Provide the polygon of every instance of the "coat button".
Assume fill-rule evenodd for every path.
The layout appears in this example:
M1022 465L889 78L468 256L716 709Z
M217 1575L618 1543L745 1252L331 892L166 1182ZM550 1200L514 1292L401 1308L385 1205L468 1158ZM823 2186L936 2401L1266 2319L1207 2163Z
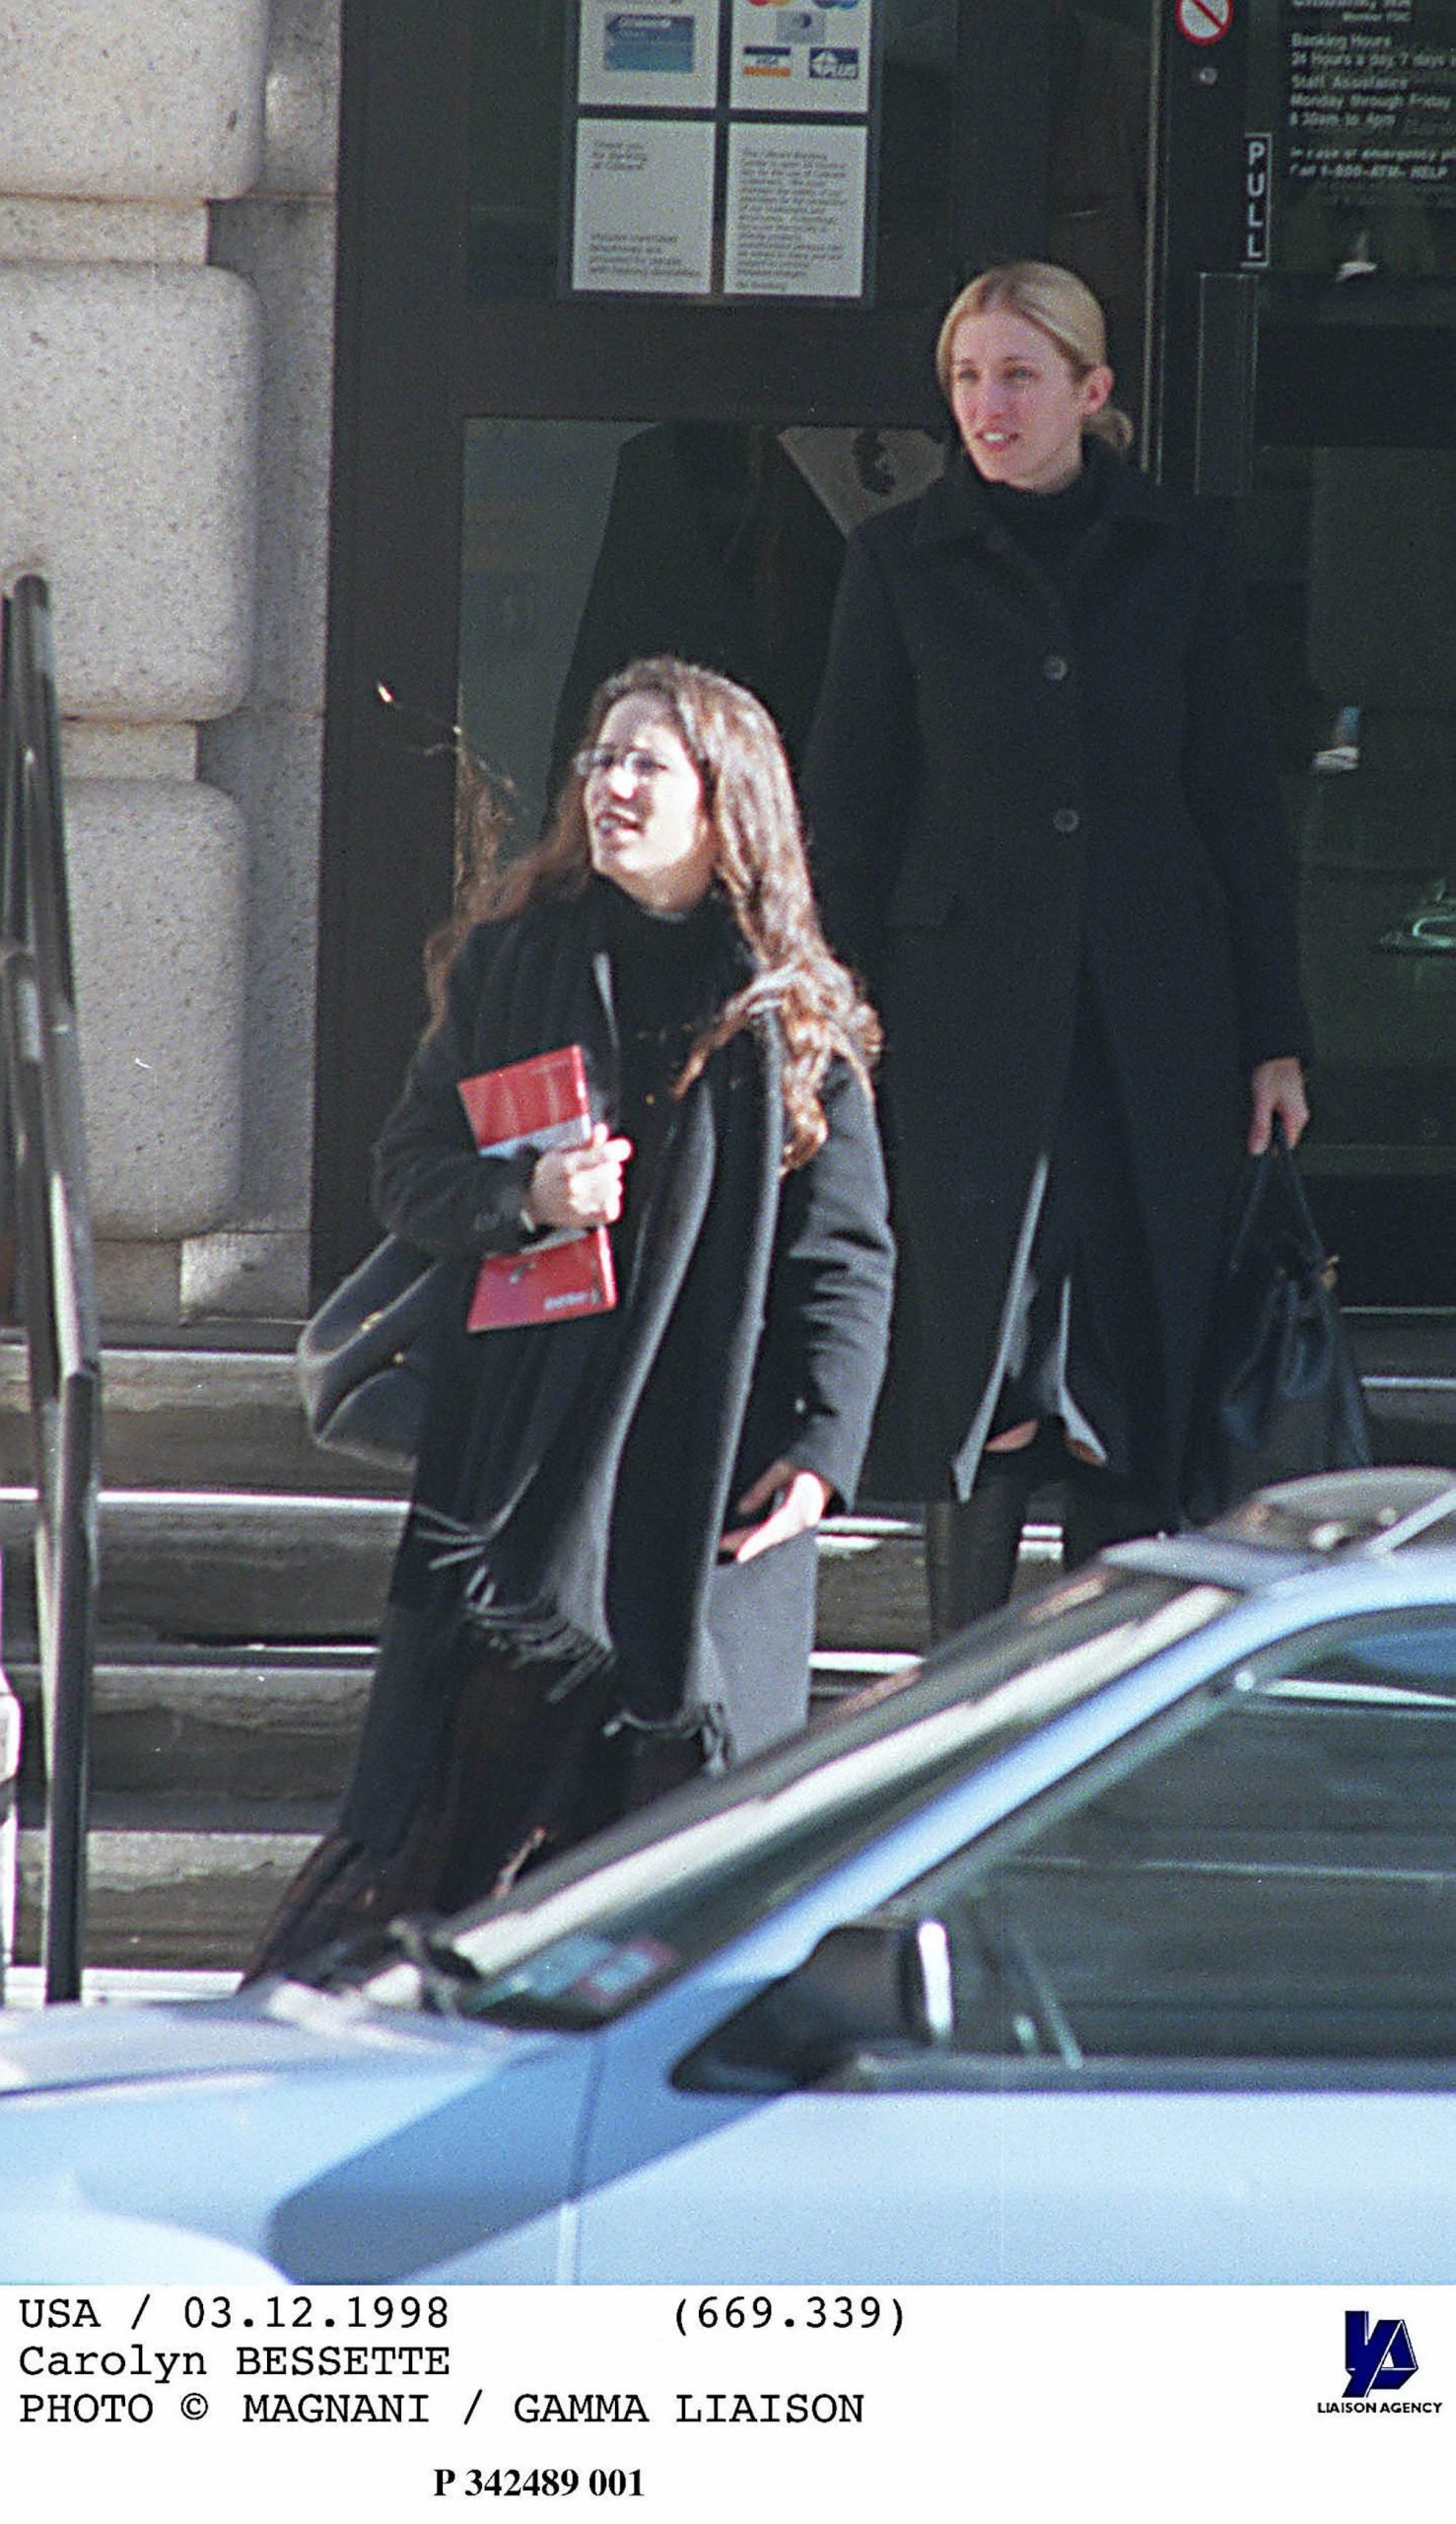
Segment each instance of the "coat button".
M1047 655L1043 662L1043 674L1048 681L1058 683L1066 679L1071 670L1068 659L1059 653L1054 652Z
M1072 835L1079 829L1080 817L1077 808L1065 806L1055 811L1053 818L1054 827L1059 834Z

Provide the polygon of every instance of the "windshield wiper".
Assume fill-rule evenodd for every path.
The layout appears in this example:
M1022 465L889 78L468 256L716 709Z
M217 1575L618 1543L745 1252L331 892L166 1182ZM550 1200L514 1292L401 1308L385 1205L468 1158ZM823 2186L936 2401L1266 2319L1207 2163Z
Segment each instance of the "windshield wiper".
M472 2011L462 2002L465 1993L478 1987L483 1977L461 1949L436 1928L407 1915L323 1947L306 1967L290 1969L288 1977L322 1990L364 1989L393 1962L402 1961L412 1968L418 1980L418 2003L426 2013L455 2017Z
M480 1984L482 1975L452 1941L441 1933L429 1931L416 1920L404 1916L392 1922L383 1932L385 1940L414 1968L420 1983L420 2003L427 2012L447 2016L458 2016L470 2011L460 2005L463 1992Z

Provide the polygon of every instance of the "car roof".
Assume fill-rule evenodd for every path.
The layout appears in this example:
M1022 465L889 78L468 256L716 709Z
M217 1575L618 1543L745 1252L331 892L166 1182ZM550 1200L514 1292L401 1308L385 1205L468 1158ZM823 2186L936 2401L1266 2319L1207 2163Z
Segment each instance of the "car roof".
M1456 1546L1456 1470L1435 1466L1377 1467L1316 1475L1264 1488L1211 1526L1210 1534L1282 1554L1309 1555L1325 1561L1338 1553L1383 1558L1398 1550Z
M1210 1582L1247 1597L1284 1591L1317 1576L1323 1589L1338 1570L1344 1578L1344 1610L1355 1610L1362 1594L1370 1604L1421 1600L1456 1603L1456 1469L1437 1466L1381 1467L1310 1476L1261 1489L1209 1526L1115 1545L1100 1556L1116 1565L1193 1583Z

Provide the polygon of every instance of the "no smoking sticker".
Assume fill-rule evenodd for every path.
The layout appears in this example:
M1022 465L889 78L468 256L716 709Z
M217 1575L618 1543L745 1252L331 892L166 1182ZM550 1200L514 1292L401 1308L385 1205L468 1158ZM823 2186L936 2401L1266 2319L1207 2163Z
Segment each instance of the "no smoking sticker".
M1229 32L1233 15L1233 0L1177 0L1175 15L1178 31L1188 40L1200 45L1217 42Z

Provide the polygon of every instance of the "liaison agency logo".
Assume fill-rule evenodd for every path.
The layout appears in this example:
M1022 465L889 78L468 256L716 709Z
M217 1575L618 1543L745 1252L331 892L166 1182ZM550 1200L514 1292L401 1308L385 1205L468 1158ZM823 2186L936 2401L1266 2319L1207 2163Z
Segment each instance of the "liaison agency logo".
M1345 2312L1345 2362L1348 2379L1340 2398L1317 2403L1319 2415L1403 2416L1434 2416L1442 2412L1442 2401L1404 2398L1420 2367L1406 2321L1372 2316L1360 2308Z

